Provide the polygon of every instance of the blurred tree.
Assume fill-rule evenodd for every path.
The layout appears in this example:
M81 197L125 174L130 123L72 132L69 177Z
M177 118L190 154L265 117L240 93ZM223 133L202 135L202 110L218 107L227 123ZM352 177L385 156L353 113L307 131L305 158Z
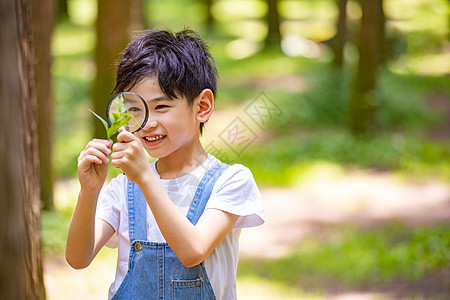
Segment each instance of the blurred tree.
M51 65L52 61L51 52L51 38L54 24L55 6L55 1L49 1L31 0L32 8L32 28L33 32L34 62L34 71L35 77L36 95L38 103L38 112L37 117L38 125L40 173L41 199L44 210L52 210L54 206L53 203L53 180L52 155L52 150L53 140L52 136L53 128L53 108L51 76ZM47 21L43 22L44 18Z
M214 0L205 0L205 4L206 20L206 24L207 30L211 31L213 28L215 21L214 17L212 13L212 7L214 3Z
M377 12L375 12L377 19L376 24L377 28L376 32L377 34L378 52L379 50L378 61L379 65L385 64L389 58L388 50L388 46L386 38L386 29L385 31L386 23L386 18L384 13L383 4L383 0L378 0L373 2L373 9Z
M265 49L272 49L279 50L281 47L280 19L280 15L278 9L278 0L267 0L268 7L268 11L267 15L266 20L268 27L268 33L265 40Z
M68 8L68 0L57 0L57 4L56 2L57 8L58 18L61 19L67 19L69 15ZM52 1L45 1L48 2L54 2Z
M45 299L42 262L40 225L39 176L39 164L35 115L37 103L34 93L33 81L31 17L30 0L2 0L0 4L2 15L0 19L0 62L2 66L0 73L0 101L2 108L0 112L0 129L2 133L2 142L0 146L0 164L2 168L0 183L1 196L0 225L0 294L2 299Z
M130 17L129 30L130 32L143 30L148 28L148 23L146 14L148 1L144 0L128 0L133 2L130 2L130 9L129 7L130 13Z
M333 49L334 55L333 64L339 68L342 68L344 63L344 49L346 41L347 31L346 23L347 19L347 15L346 11L347 7L347 0L337 0L338 4L339 13L337 23L336 25L337 29L337 33L331 42L331 48Z
M92 92L92 98L94 109L97 113L104 115L110 97L114 87L115 69L114 63L118 58L120 53L126 45L128 40L128 32L130 21L130 7L133 4L123 0L98 0L98 11L96 27L96 33L97 39L95 51L95 59L97 70ZM106 138L105 131L102 123L95 118L92 118L95 130L93 135L98 138Z
M380 28L384 27L384 18L381 17L382 11L382 0L360 0L362 11L361 27L359 41L359 60L356 77L353 89L353 93L350 99L349 110L350 128L353 133L357 135L368 133L375 129L375 116L377 105L377 101L375 93L378 66L380 62L380 36L381 38Z

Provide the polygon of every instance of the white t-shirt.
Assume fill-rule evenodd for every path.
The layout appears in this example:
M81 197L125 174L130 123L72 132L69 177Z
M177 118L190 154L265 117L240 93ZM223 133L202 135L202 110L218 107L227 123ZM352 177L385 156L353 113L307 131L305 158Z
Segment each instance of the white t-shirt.
M241 228L261 225L264 221L263 207L261 195L250 170L243 165L235 164L226 169L217 181L205 209L217 209L238 215L239 217L231 231L206 259L204 263L207 273L217 299L236 299L236 274L238 261L239 239ZM127 198L127 177L121 173L101 192L98 203L96 217L104 220L110 224L116 232L106 246L113 248L118 247L118 258L115 279L110 288L108 300L112 297L119 287L127 272L130 247ZM188 174L175 179L160 179L170 197L182 212L186 215L189 209L198 184L207 171L220 161L209 153L207 160L200 166ZM147 237L150 242L166 242L148 205L147 206ZM154 162L151 167L159 177Z

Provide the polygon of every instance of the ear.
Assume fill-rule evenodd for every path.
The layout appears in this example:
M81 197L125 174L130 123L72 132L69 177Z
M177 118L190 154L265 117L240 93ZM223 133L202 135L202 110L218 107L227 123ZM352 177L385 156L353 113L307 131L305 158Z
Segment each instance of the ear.
M195 104L197 108L197 114L196 119L201 123L203 123L207 121L210 117L214 109L214 96L211 90L209 89L204 89L199 95L196 100Z

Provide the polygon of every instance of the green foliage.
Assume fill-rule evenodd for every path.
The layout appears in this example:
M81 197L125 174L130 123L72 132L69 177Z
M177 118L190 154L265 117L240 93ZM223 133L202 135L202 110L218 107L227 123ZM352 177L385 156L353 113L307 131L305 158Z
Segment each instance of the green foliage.
M328 129L304 128L294 133L278 136L276 140L269 143L254 145L244 151L238 160L251 169L258 183L269 185L290 185L295 184L302 178L307 178L312 166L326 162L331 165L338 165L345 169L359 168L364 169L388 170L412 178L421 178L432 177L446 180L450 180L450 148L447 144L425 141L398 133L385 134L369 138L360 138L352 136L346 129Z
M73 209L71 208L66 209L50 211L41 211L41 226L43 246L43 251L45 255L49 255L57 253L59 254L64 252L65 246L66 244L67 234Z
M105 128L107 134L108 140L109 138L109 133L108 135L109 126L106 120L105 120L93 111L89 109L90 112L101 121Z
M378 91L377 97L379 102L378 109L378 124L383 129L414 129L426 127L436 123L440 120L439 112L434 110L428 106L426 102L427 92L422 89L417 85L417 81L426 80L424 78L409 76L402 76L387 72L383 72L379 78ZM429 84L439 85L444 78L435 78L434 83L429 79Z
M299 102L303 102L303 117L305 124L324 126L338 126L342 127L346 125L348 118L348 100L350 96L351 76L344 71L332 68L325 68L320 71L317 71L310 75L311 87L305 94Z
M348 102L351 92L352 75L350 70L340 70L330 67L325 67L308 74L310 89L302 94L281 93L277 95L278 102L284 113L282 117L274 120L273 125L275 129L305 126L324 127L328 126L346 128L348 123ZM419 76L402 76L385 71L380 73L378 87L376 91L374 100L377 108L377 127L383 131L395 129L407 130L421 128L435 124L439 119L439 112L433 110L427 106L426 100L427 92L430 88L426 89L415 83L422 79L427 80ZM440 87L445 78L428 79L428 84Z
M352 227L339 228L329 240L314 238L301 242L289 256L280 259L254 260L241 260L238 271L239 277L259 277L289 284L295 284L307 289L339 285L346 288L383 285L395 279L399 279L413 282L428 273L450 267L450 231L447 226L439 226L431 228L409 228L399 224L393 224L385 227L366 230L356 229Z
M260 1L249 3L243 2L214 4L213 11L217 21L212 29L207 29L204 22L206 18L205 4L188 0L178 1L158 1L149 1L146 6L148 19L153 28L166 28L176 31L187 26L197 31L206 39L216 60L220 76L217 108L240 104L251 99L262 89L283 109L283 116L273 121L271 129L274 137L269 144L280 145L277 150L263 144L262 149L269 148L267 156L256 148L245 150L243 161L252 161L252 151L268 162L269 169L276 169L280 174L280 181L264 179L264 182L284 182L305 165L308 159L355 166L389 168L405 170L412 169L417 173L430 174L436 168L443 170L448 167L448 160L438 161L446 153L443 145L427 142L423 146L416 135L410 135L411 130L422 131L442 118L439 113L430 109L425 101L427 96L435 91L448 95L448 77L427 77L415 75L408 71L401 74L384 71L380 77L376 95L378 106L377 122L380 133L373 141L358 141L345 133L348 118L347 105L353 79L353 58L343 71L336 70L327 65L330 58L327 53L318 59L299 57L292 58L278 52L258 52L244 59L233 59L229 52L231 43L237 38L258 44L263 40L266 30L260 19L247 20L242 14L249 14L255 17L262 17L260 9L267 4ZM56 27L53 43L54 65L53 63L55 106L55 164L58 177L75 176L76 158L90 136L91 124L85 112L89 105L90 87L96 71L91 59L95 42L95 0L71 1L70 18ZM403 43L402 50L392 63L398 70L409 70L409 57L441 52L448 29L444 26L449 6L445 0L433 0L431 6L428 1L418 0L412 4L406 1L387 1L385 6L386 12L390 19L387 34L395 39L395 43ZM310 15L312 20L291 20L299 31L294 33L304 35L313 34L312 40L320 41L324 32L333 32L334 21L335 7L326 1L315 1L310 3L281 3L280 10L284 17L295 12ZM283 84L269 83L290 76L305 79L305 90L285 88ZM263 178L266 166L260 166L254 161L253 166ZM406 157L402 157L401 146L408 150ZM296 164L292 172L288 158ZM241 5L243 9L236 13L236 7ZM315 28L309 28L314 24L323 24ZM367 145L380 148L371 150ZM404 13L411 17L404 20ZM238 20L244 26L236 26ZM219 9L226 5L226 10Z

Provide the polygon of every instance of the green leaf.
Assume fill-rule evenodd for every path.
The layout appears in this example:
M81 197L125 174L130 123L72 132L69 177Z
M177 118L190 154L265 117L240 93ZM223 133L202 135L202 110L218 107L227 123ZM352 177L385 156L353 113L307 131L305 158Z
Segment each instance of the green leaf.
M131 118L129 117L127 117L122 119L117 123L119 124L119 128L123 126L126 126Z
M125 116L130 116L128 117L132 118L137 122L136 118L131 114L127 113L123 113L122 116L122 117Z
M119 128L120 128L119 123L120 122L117 122L113 123L109 129L108 128L107 134L109 137L109 138L115 134L115 132L116 134Z
M103 124L105 128L108 141L115 133L116 133L120 127L128 125L129 120L132 118L136 120L134 116L128 113L123 113L124 110L123 110L121 106L117 104L119 108L120 113L113 113L113 121L111 126L109 126L107 122L97 114L93 111L89 109L89 111L97 117Z
M90 112L95 116L102 122L104 126L106 131L108 131L109 127L108 123L101 117L93 111L89 109Z
M127 125L130 119L130 117L128 117L126 118L120 119L120 120L112 124L110 128L107 131L108 139L116 133L120 127L125 126Z
M111 123L115 123L121 118L121 114L119 113L120 114L116 113L111 114L113 115L113 122Z
M114 104L118 107L119 111L119 114L122 115L122 113L126 110L126 106L121 102L114 102Z

